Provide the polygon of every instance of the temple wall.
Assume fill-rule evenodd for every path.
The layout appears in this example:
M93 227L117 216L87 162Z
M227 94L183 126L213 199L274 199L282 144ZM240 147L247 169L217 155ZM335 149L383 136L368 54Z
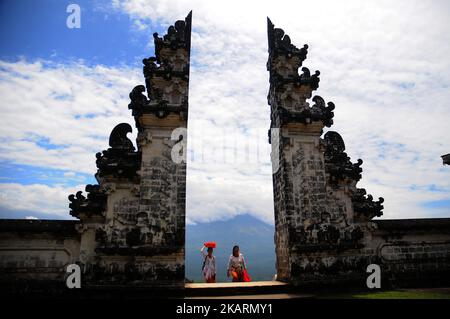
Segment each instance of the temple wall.
M391 284L395 286L418 285L450 285L450 218L441 219L417 219L395 220L376 220L377 229L372 233L372 237L370 243L381 263L383 273L382 278L386 284Z
M450 218L440 219L388 220L376 220L372 231L365 232L365 236L361 243L361 248L355 249L341 249L337 247L327 250L323 247L307 245L292 241L292 238L278 231L279 242L291 240L289 249L285 250L277 246L277 254L281 254L286 261L280 273L279 279L289 282L300 287L311 287L315 288L337 286L366 289L367 266L371 264L381 265L381 272L382 288L411 287L425 287L446 286L450 285Z
M22 289L25 284L30 284L38 282L54 282L63 289L65 288L65 277L67 265L76 263L79 259L80 245L80 235L76 229L77 221L41 220L0 220L0 281L2 286L12 284L12 288Z
M374 220L375 228L366 239L364 248L339 252L317 252L313 254L300 251L302 246L291 243L291 248L283 251L285 260L279 260L280 266L286 273L278 272L279 280L284 273L299 280L299 285L336 283L343 280L353 279L361 288L365 288L366 268L368 264L375 263L381 265L383 287L430 286L450 285L450 219L408 219L406 220ZM65 270L68 264L77 263L80 257L80 236L76 228L78 221L34 220L0 220L0 281L2 285L14 283L18 284L37 282L51 282L65 289ZM166 266L173 263L174 267L178 264L183 263L184 255L178 254L166 254L133 261L144 270L158 264ZM353 265L354 274L343 276L338 267L346 264ZM302 271L297 265L309 264L309 268L318 266L317 271L312 273ZM288 241L290 237L284 236L282 232L277 232L280 241ZM283 257L281 249L287 245L277 245L278 254ZM116 265L121 257L111 256Z

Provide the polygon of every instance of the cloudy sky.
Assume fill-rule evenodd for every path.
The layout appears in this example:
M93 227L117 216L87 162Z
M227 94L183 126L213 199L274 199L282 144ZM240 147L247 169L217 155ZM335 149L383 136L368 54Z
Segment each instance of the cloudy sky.
M365 188L376 197L385 197L384 218L450 217L450 167L442 165L441 155L450 153L450 4L446 1L257 1L152 1L148 0L108 1L0 1L0 218L69 218L67 195L95 181L95 153L107 148L110 130L120 122L134 123L128 108L128 94L135 85L143 84L141 59L153 55L152 32L163 33L168 26L193 10L193 22L190 94L187 216L190 223L213 221L247 213L273 224L272 186L267 131L269 125L266 22L269 15L276 26L283 28L297 46L307 43L310 47L305 66L321 72L320 86L316 93L336 105L333 130L341 132L352 160L363 159L363 178L358 186ZM76 2L81 8L81 29L68 29L66 6Z

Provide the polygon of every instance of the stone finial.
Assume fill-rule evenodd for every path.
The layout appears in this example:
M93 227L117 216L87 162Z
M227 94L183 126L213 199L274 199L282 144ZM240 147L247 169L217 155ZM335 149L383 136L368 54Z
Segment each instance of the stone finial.
M140 168L141 152L136 152L132 142L128 139L127 134L132 132L131 126L127 123L120 123L111 131L109 142L110 148L96 154L96 162L98 170L96 176L97 178L107 176L133 179L137 174L137 172Z
M146 90L145 86L143 85L137 85L137 86L133 88L129 95L131 101L128 106L128 108L132 110L132 114L133 116L140 113L140 112L149 102L147 98L144 94Z
M132 132L132 128L130 124L126 123L121 123L116 126L112 131L110 135L109 142L109 144L112 149L121 150L132 151L135 149L132 142L128 139L127 134Z
M342 181L358 182L361 178L362 168L360 167L363 162L360 158L356 163L352 163L345 150L345 145L343 140L339 133L333 131L329 131L325 134L324 139L325 147L324 158L326 170L330 175L330 183L336 184Z
M291 43L290 37L280 28L275 28L269 17L267 17L268 39L268 44L269 56L274 57L280 55L284 55L289 58L296 56L302 62L306 59L308 46L306 43L302 48L299 49Z
M161 63L163 56L161 56L161 50L166 47L173 49L178 48L186 48L190 53L191 32L192 16L192 12L191 10L184 20L179 20L174 23L174 25L169 27L166 34L161 39L156 32L153 34L155 47L155 53L157 61Z
M69 206L71 215L77 218L80 218L82 214L89 216L97 215L102 216L102 215L106 208L106 194L100 190L100 185L86 185L85 190L87 193L87 198L83 196L81 191L78 191L75 195L73 194L69 195L68 198L70 202Z
M443 160L443 165L450 165L450 153L448 154L442 155L441 157Z
M382 209L384 208L382 204L384 202L384 198L380 197L378 201L374 201L372 195L368 194L366 196L366 190L363 188L357 188L351 199L353 204L355 216L355 221L369 221L375 217L379 217L383 215Z

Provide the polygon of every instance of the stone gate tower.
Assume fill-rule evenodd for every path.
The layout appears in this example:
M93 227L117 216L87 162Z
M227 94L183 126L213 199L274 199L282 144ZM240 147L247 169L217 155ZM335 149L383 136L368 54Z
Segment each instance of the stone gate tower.
M282 29L276 28L268 18L268 42L269 54L267 68L270 73L270 87L268 97L268 102L271 108L271 124L269 138L272 146L273 183L276 233L275 237L278 279L296 284L309 282L345 280L363 276L366 268L373 260L373 251L366 247L371 235L371 218L382 215L382 198L376 201L362 189L355 187L361 176L362 159L353 164L345 152L344 142L338 133L329 130L322 139L323 127L330 127L333 123L333 111L335 107L332 102L325 103L324 99L317 95L312 98L313 106L307 101L319 85L319 70L312 75L307 67L302 67L307 55L308 45L299 48L295 47Z
M111 133L109 142L110 148L97 155L97 185L86 185L87 199L80 192L70 196L71 215L80 219L81 223L77 226L81 236L79 263L82 267L84 286L112 288L121 286L163 289L184 289L186 163L184 157L186 151L191 24L191 12L184 20L180 20L168 28L167 34L162 37L154 33L155 56L143 60L145 85L137 85L130 94L130 105L138 133L136 150L126 135L133 130L127 122L117 125Z

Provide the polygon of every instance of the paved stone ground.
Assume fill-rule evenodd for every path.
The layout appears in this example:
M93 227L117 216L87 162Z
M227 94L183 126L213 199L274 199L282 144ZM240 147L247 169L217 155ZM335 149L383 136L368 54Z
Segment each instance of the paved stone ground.
M309 299L314 298L314 295L300 294L279 293L281 294L268 294L246 295L237 295L219 296L201 297L203 296L197 297L188 297L185 299L241 299L239 300L258 299L270 300L277 299Z
M210 283L188 283L185 285L186 291L186 296L195 298L218 297L223 298L230 297L230 298L238 296L240 298L242 297L270 295L274 298L280 298L282 294L286 298L293 293L290 285L279 281L255 281L253 282L232 282ZM268 296L266 299L270 299Z
M324 292L310 293L304 293L293 291L291 286L285 283L277 281L257 281L245 283L236 283L230 282L209 284L205 283L190 283L186 284L187 299L289 299L389 299L450 299L450 288L427 288L405 289L370 291L340 292L328 293Z
M368 292L342 293L337 293L328 295L324 294L319 295L315 296L320 299L450 299L450 288L416 288L414 289L401 289L381 291Z

